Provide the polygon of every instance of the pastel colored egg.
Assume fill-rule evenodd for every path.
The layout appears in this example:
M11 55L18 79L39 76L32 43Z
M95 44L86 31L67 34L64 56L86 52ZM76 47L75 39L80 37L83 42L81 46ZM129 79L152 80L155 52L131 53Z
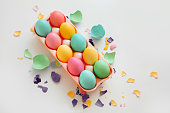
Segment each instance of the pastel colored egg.
M85 70L89 70L89 71L93 72L93 69L94 67L90 65L86 65L85 68Z
M44 19L40 19L36 22L35 27L35 31L39 36L46 37L48 34L49 33L51 32L51 27L49 23L49 22Z
M65 63L68 62L68 61L73 55L72 49L66 45L60 45L57 50L56 55L57 57L60 61Z
M85 89L93 89L94 88L96 84L96 80L95 76L92 72L88 70L85 70L81 72L79 79L80 85Z
M94 65L94 64L98 59L98 53L95 48L89 46L89 47L86 48L83 53L83 59L85 63L90 65Z
M66 45L70 47L70 42L71 44L70 40L63 40L63 45Z
M45 43L48 48L55 50L57 50L57 49L61 44L61 39L59 35L53 32L50 33L46 36Z
M64 14L59 11L53 11L50 15L50 22L52 25L53 26L59 28L62 23L65 22L66 22L66 18L65 18Z
M74 76L79 76L80 74L84 69L84 65L82 61L78 58L74 57L71 57L68 61L67 68L70 73Z
M110 71L110 67L109 66L106 62L102 60L98 60L95 64L94 67L94 71L97 77L101 78L105 78L109 76Z
M73 56L78 58L82 60L82 53L78 52L74 52L74 55Z
M76 33L76 31L73 25L69 23L65 22L66 23L62 23L60 27L60 32L61 36L65 39L69 39L70 40L72 36Z
M86 47L86 40L82 35L77 33L78 34L74 34L71 39L71 46L74 51L79 52L83 52Z

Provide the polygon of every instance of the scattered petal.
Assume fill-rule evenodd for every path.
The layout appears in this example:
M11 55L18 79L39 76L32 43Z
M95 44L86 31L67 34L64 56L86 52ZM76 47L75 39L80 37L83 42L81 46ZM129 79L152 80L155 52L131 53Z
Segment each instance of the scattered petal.
M33 32L33 28L31 26L30 31Z
M134 90L133 93L138 97L140 97L140 91L138 90Z
M45 16L41 13L39 13L38 18L39 19L43 19L44 17Z
M90 34L91 32L91 30L87 28L85 31L86 32Z
M122 107L122 104L120 104L120 107Z
M110 50L112 50L116 48L116 46L117 45L113 44L110 46Z
M39 75L37 74L34 78L34 84L39 84L37 83L41 82L41 79Z
M101 91L101 89L98 90Z
M28 72L33 72L30 70L28 70Z
M125 97L126 96L122 96L123 100Z
M150 76L152 76L157 79L158 77L158 73L156 72L152 72L151 71Z
M88 94L84 94L82 97L83 102L87 102L86 101L89 97L89 95Z
M52 61L50 65L51 65L52 68L60 68L61 67L61 63L60 65L59 61L55 60L56 61Z
M87 105L83 104L82 103L83 109L84 109L88 107Z
M111 107L112 104L110 100L109 104Z
M108 38L107 36L105 39L105 42L107 42Z
M92 27L91 31L91 35L93 38L100 39L104 37L105 33L105 31L102 25L98 24L98 25Z
M112 41L113 43L113 38L110 37L107 41L111 43Z
M70 17L66 16L67 19L70 19L68 18Z
M51 77L54 82L59 82L61 77L62 76L57 73L53 72L51 72Z
M72 98L74 97L74 92L72 91L70 91L66 94Z
M15 31L14 34L15 37L19 37L21 35L21 31Z
M93 39L89 39L89 43L90 42L92 46L94 46Z
M17 57L18 60L23 60L23 57Z
M135 81L135 79L131 78L130 78L126 81L129 83L134 83Z
M122 71L122 77L125 76L126 76L126 72Z
M88 99L87 102L87 106L90 107L91 105L91 100Z
M25 58L27 58L32 59L32 55L27 48L26 50L25 48L24 54Z
M106 45L103 50L108 50L109 45Z
M45 81L44 84L47 84L48 82L49 81Z
M45 94L47 92L48 88L46 87L42 87L42 90Z
M109 47L110 42L106 42L106 46L107 44Z
M100 107L103 107L104 105L100 100L99 98L95 104L96 105Z
M39 9L37 5L36 4L33 8L33 9L36 13Z
M114 73L116 73L116 69L114 68L113 67Z
M117 103L112 99L111 98L111 102L113 106L117 106Z
M103 51L102 54L103 55L104 55Z
M33 57L33 67L34 69L38 69L39 70L44 69L49 66L49 60L47 56L43 54L39 54L39 55Z
M78 101L76 100L78 99L73 99L72 102L73 107L75 107L76 106Z
M70 15L70 19L72 23L80 23L82 20L82 15L81 11L77 10L75 13L71 14Z
M104 56L104 58L109 64L113 64L115 57L116 52L112 52L110 53L106 52Z
M39 85L38 84L38 88L43 88L43 86Z
M100 91L100 96L105 95L103 94L107 93L107 90L103 90L105 91Z
M76 91L76 95L80 94L79 93L79 88L77 86Z

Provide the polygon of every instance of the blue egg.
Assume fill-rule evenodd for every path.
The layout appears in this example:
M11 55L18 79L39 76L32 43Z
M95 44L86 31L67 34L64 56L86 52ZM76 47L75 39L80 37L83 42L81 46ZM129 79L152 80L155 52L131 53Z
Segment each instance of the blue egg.
M74 34L71 39L71 46L74 51L79 52L83 52L86 47L86 40L82 35L77 33L78 34Z
M44 37L46 37L48 34L49 33L51 32L51 27L48 21L44 19L40 19L36 22L35 26L35 30L38 35Z
M95 76L92 72L88 70L85 70L81 72L79 79L80 85L85 89L93 89L94 88L96 84L96 80Z

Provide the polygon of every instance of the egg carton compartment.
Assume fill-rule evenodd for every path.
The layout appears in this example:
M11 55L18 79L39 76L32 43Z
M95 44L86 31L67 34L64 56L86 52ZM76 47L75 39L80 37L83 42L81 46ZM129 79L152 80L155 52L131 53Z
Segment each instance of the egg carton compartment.
M39 36L37 33L35 29L35 23L32 28L33 28L33 32L35 33L37 38L41 41L44 46L46 46L47 50L54 56L55 59L59 61L63 68L67 71L71 78L75 81L79 88L79 93L83 94L87 92L91 92L98 88L104 81L105 81L110 78L111 75L115 73L114 72L112 68L108 62L96 51L98 56L98 60L102 60L106 62L108 65L110 69L110 71L109 75L105 78L101 78L97 77L95 73L93 67L94 69L94 64L88 64L84 61L83 56L84 49L82 52L77 52L72 49L71 45L71 41L68 37L68 39L64 39L61 34L60 32L60 28L57 28L52 25L50 19L50 16L44 20L47 20L50 24L51 28L51 32L57 33L59 37L56 38L56 39L59 43L59 45L58 45L55 43L54 43L57 48L53 48L48 46L50 45L46 44L51 42L47 42L46 38L48 38L49 37ZM91 89L86 89L81 86L79 79L79 75L75 75L71 73L70 72L68 68L68 62L70 58L71 58L75 57L81 60L84 66L84 69L82 70L88 70L92 72L95 76L96 80L96 82L95 86ZM58 48L62 45L67 45L72 51L72 55L68 60L63 62L60 57L59 59L57 55ZM67 19L64 15L65 21L65 22L69 23L73 26L75 30L75 35L76 33L80 34L82 33L78 32L77 28L71 23L69 19ZM86 49L87 47L95 49L87 40L85 37L86 41ZM54 34L50 33L52 34L50 35L56 35ZM63 52L67 52L65 51L60 51ZM64 56L62 57L66 57L68 56ZM60 27L59 25L58 27ZM79 68L78 66L77 68Z

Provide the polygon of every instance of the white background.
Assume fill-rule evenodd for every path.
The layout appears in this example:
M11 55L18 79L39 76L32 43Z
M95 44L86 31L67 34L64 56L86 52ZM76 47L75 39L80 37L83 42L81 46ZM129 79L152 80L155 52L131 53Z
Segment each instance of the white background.
M170 19L170 0L52 0L0 0L0 35L1 33L0 42L0 113L45 113L78 112L76 113L85 112L92 113L96 112L133 113L170 113L170 77L169 73L170 69ZM47 16L52 11L56 9L62 11L66 16L74 12L78 9L82 11L83 17L83 21L76 26L82 34L88 38L90 37L85 31L86 27L90 29L93 25L102 24L106 31L106 36L110 36L114 38L114 43L117 44L116 55L116 61L114 66L118 72L114 76L103 84L104 90L106 89L112 92L100 97L98 89L90 94L90 98L92 102L92 106L84 110L82 108L82 104L80 96L74 97L79 100L78 104L74 109L71 103L72 99L67 96L67 92L71 90L75 91L76 85L63 69L64 68L56 69L48 68L42 71L32 70L32 60L24 58L23 60L18 60L17 57L23 57L24 51L27 47L34 56L38 54L45 54L49 57L51 61L54 60L45 48L34 35L30 32L30 28L37 19L38 14L40 12ZM33 83L33 79L36 74L40 74L42 80L41 85L46 79L49 83L45 85L49 88L48 92L44 93ZM62 75L60 83L54 83L51 79L50 74L52 70ZM95 41L95 44L101 52L105 45L104 39ZM94 104L99 97L105 105L103 108L100 108L94 105ZM118 104L118 107L108 106L110 99L114 99ZM160 77L157 79L150 77L150 72L157 71ZM22 32L21 36L17 38L13 36L14 30L21 30ZM134 88L141 91L141 95L139 99L133 93ZM125 81L130 77L135 78L135 83L129 84ZM34 5L38 5L40 9L37 13L32 10ZM127 77L121 77L121 72L123 71L127 72ZM119 107L122 103L126 103L126 107ZM31 68L32 72L28 72ZM121 98L125 95L125 99Z

